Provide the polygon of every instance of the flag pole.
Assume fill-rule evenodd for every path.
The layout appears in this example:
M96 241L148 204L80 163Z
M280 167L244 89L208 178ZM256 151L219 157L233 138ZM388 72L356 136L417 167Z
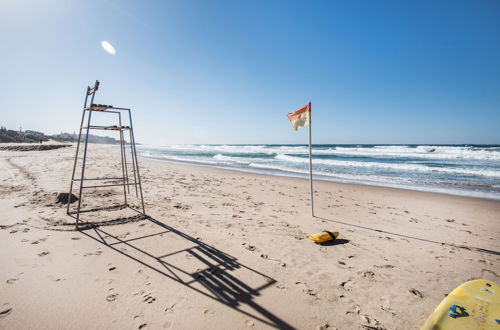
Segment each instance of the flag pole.
M311 214L313 218L314 216L314 193L313 187L312 166L312 142L311 125L312 127L311 113L312 111L311 102L309 102L309 154L309 164L310 190L311 210Z

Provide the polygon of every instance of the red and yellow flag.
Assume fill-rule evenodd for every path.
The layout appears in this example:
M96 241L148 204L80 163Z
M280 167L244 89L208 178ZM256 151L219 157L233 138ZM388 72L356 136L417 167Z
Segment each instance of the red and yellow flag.
M293 129L296 130L307 125L310 125L311 121L311 104L309 101L308 105L307 105L300 109L288 114L288 118L292 124Z

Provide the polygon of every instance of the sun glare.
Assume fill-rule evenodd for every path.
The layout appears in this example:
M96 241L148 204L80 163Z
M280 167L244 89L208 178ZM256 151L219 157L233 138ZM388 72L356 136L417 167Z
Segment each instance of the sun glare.
M107 41L102 41L101 44L104 50L110 54L114 55L116 52L115 48Z

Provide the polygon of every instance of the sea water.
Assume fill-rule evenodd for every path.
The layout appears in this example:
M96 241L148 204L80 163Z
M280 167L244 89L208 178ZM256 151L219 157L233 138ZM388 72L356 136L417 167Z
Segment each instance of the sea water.
M314 179L328 180L339 182L386 186L427 191L441 192L468 196L500 199L500 145L324 145L312 145ZM209 166L222 167L245 171L277 175L308 177L309 170L308 145L206 145L166 145L162 146L144 145L137 145L138 156L168 161L192 163Z

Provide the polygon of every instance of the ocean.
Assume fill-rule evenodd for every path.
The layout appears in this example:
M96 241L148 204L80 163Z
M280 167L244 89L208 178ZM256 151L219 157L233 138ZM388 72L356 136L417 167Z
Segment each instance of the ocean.
M323 144L313 146L313 175L315 179L339 182L383 186L496 199L500 199L500 145L353 145ZM273 144L241 145L207 145L137 145L138 156L152 159L234 169L241 171L308 178L308 145L277 145Z

